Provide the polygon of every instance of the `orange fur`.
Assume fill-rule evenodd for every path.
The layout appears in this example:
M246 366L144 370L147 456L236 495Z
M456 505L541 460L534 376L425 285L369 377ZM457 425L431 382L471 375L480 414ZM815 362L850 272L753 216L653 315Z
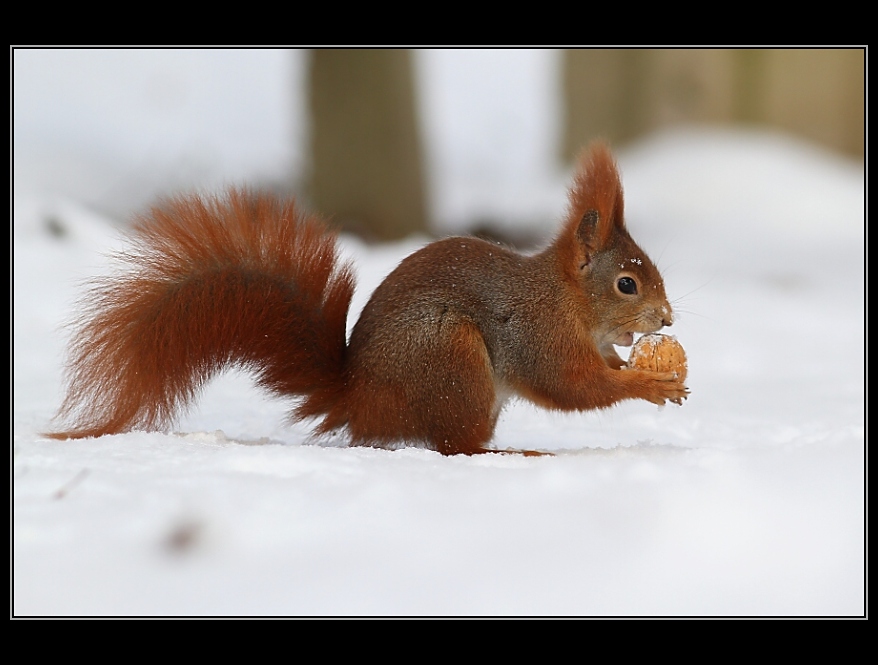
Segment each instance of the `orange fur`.
M95 436L136 428L151 429L167 427L216 371L235 363L255 371L259 384L280 394L308 394L312 403L331 403L337 395L344 364L346 314L353 291L353 277L348 267L338 267L336 240L318 219L301 215L291 202L282 204L267 196L232 190L225 199L191 197L170 200L136 222L132 248L120 257L128 269L125 273L102 280L88 295L71 344L68 393L59 415L74 418L74 428L51 434L56 438Z

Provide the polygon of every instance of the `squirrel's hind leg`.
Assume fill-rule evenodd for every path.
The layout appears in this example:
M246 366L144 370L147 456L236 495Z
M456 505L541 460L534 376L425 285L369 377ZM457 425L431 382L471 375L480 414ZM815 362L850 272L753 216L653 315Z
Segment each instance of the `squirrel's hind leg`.
M383 363L370 363L367 358L360 366L354 362L350 395L362 396L348 407L348 428L354 445L386 445L396 442L422 443L444 455L490 453L486 446L493 434L499 411L491 362L481 334L476 325L467 318L446 311L426 318L416 337L408 337L403 344L383 345Z

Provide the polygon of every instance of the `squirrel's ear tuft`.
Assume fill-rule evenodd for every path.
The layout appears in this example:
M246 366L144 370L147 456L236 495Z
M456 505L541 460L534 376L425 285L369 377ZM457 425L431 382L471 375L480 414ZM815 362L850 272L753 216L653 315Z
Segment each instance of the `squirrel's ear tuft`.
M606 244L614 227L624 227L622 186L616 164L608 145L602 141L596 141L580 154L575 175L568 196L568 210L564 225L566 233L573 234L593 249L600 249Z

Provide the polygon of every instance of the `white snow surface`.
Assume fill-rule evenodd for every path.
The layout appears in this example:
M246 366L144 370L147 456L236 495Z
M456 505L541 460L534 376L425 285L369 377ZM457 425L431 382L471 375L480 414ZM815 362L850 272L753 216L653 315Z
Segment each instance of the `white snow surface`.
M493 444L497 448L538 448L556 455L536 458L505 454L447 457L417 447L393 451L345 447L342 436L315 441L307 425L286 423L289 403L258 392L246 375L232 372L216 379L170 432L136 432L79 441L54 441L43 437L63 396L64 322L73 317L84 280L108 270L107 252L121 245L117 227L71 194L16 178L13 201L12 414L12 616L112 616L865 616L865 360L855 343L865 336L864 170L861 165L782 135L753 131L694 128L657 134L618 152L630 231L663 271L678 320L670 330L687 350L691 396L681 407L629 402L601 412L562 415L516 400L503 411ZM358 282L350 323L382 277L426 238L373 247L346 236L343 250L356 263ZM563 181L547 171L540 205L522 202L528 211L543 210L537 230L548 241L564 209ZM436 172L457 219L467 215L467 193L455 198L456 174ZM511 185L501 208L530 194ZM493 163L486 152L471 162Z

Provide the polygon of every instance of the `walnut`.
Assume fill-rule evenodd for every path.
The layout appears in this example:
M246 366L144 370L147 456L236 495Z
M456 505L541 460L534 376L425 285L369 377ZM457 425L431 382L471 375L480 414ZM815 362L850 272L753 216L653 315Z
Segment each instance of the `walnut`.
M681 344L672 336L663 334L654 333L641 336L632 347L628 362L630 368L647 371L662 372L676 371L680 381L684 383L687 376L687 360L685 352Z

